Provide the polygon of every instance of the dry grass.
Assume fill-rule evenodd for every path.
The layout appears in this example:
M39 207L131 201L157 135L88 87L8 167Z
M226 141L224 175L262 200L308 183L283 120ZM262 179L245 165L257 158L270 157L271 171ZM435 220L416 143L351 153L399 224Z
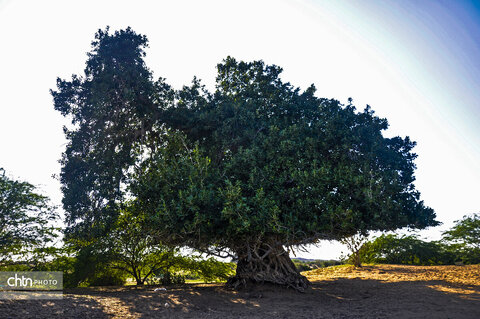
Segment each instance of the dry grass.
M308 271L303 273L310 281L318 281L333 280L337 278L343 278L377 280L385 282L420 281L441 281L451 284L459 284L469 286L480 286L480 265L450 266L421 266L399 265L366 265L360 268L348 265L342 266L335 266Z

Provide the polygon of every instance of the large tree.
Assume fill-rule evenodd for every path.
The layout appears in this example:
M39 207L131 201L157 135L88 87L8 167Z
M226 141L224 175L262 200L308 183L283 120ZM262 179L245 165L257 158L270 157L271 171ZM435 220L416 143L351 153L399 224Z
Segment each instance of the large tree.
M156 118L156 111L163 100L156 95L169 88L160 80L153 83L151 73L143 61L147 44L147 37L136 34L130 28L110 34L107 28L96 33L83 76L73 75L71 81L57 79L57 91L51 91L56 109L71 120L71 126L63 129L69 142L61 160L62 167L61 178L64 208L67 213L67 235L89 237L101 236L113 225L123 203L126 172L135 162L136 156L147 139L147 135Z
M106 31L99 31L88 59L85 77L74 76L71 81L58 80L58 90L54 92L55 108L74 118L75 129L66 132L70 142L63 157L62 180L65 197L64 202L71 228L88 230L109 223L106 218L114 218L125 199L134 199L137 210L145 214L147 223L157 238L174 245L184 245L208 252L230 254L237 260L237 274L229 283L234 287L251 282L272 282L303 290L309 282L297 272L288 255L290 248L317 242L322 239L337 239L372 230L391 230L401 227L423 228L437 223L432 209L424 206L414 185L414 143L408 138L385 138L381 133L388 128L387 120L376 117L369 107L359 113L351 102L343 106L339 101L315 97L314 85L304 91L280 80L281 68L258 61L247 63L229 57L219 64L215 93L207 92L198 80L178 91L174 91L161 80L154 83L142 59L147 40L129 29L111 35Z

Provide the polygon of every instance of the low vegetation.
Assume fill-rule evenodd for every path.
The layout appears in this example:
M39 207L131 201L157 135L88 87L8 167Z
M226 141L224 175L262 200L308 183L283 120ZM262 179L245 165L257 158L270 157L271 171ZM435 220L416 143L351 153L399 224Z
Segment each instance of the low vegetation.
M415 235L404 235L384 234L370 241L365 240L361 245L351 246L355 248L345 261L358 266L362 263L402 264L409 265L442 265L465 264L476 264L480 263L480 214L473 214L456 221L455 225L449 230L445 232L442 239L438 241L426 241L421 239Z
M292 260L298 271L301 272L307 271L315 269L328 267L336 265L340 265L344 263L343 262L338 260L319 260L311 259L293 258Z

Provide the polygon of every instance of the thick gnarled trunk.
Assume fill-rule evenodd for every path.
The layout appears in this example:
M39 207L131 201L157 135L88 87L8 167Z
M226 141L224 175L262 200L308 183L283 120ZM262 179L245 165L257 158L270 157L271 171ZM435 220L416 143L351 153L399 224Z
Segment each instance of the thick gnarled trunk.
M304 292L309 285L307 278L299 273L287 253L282 246L277 246L273 248L269 245L264 245L256 250L252 249L242 250L238 255L238 259L236 271L236 275L227 281L227 286L237 289L248 286L249 284L262 283L271 283L293 288L300 292Z

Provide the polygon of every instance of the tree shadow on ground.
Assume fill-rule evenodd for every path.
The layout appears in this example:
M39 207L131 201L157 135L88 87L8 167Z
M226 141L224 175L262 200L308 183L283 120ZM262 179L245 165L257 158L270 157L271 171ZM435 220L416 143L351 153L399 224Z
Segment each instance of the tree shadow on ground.
M168 287L166 291L154 291L155 287L128 287L85 289L74 289L66 291L64 300L8 302L8 314L23 309L35 309L36 318L164 318L480 318L480 289L455 285L442 281L405 281L393 282L356 278L350 279L338 278L333 280L315 281L306 293L299 293L292 290L269 285L260 285L239 291L226 290L221 284L191 285ZM0 310L5 310L5 305L0 302Z
M62 299L54 300L0 300L0 318L20 318L24 319L29 318L85 318L94 319L112 318L112 316L104 312L104 307L94 299L87 297L74 297L66 296Z

